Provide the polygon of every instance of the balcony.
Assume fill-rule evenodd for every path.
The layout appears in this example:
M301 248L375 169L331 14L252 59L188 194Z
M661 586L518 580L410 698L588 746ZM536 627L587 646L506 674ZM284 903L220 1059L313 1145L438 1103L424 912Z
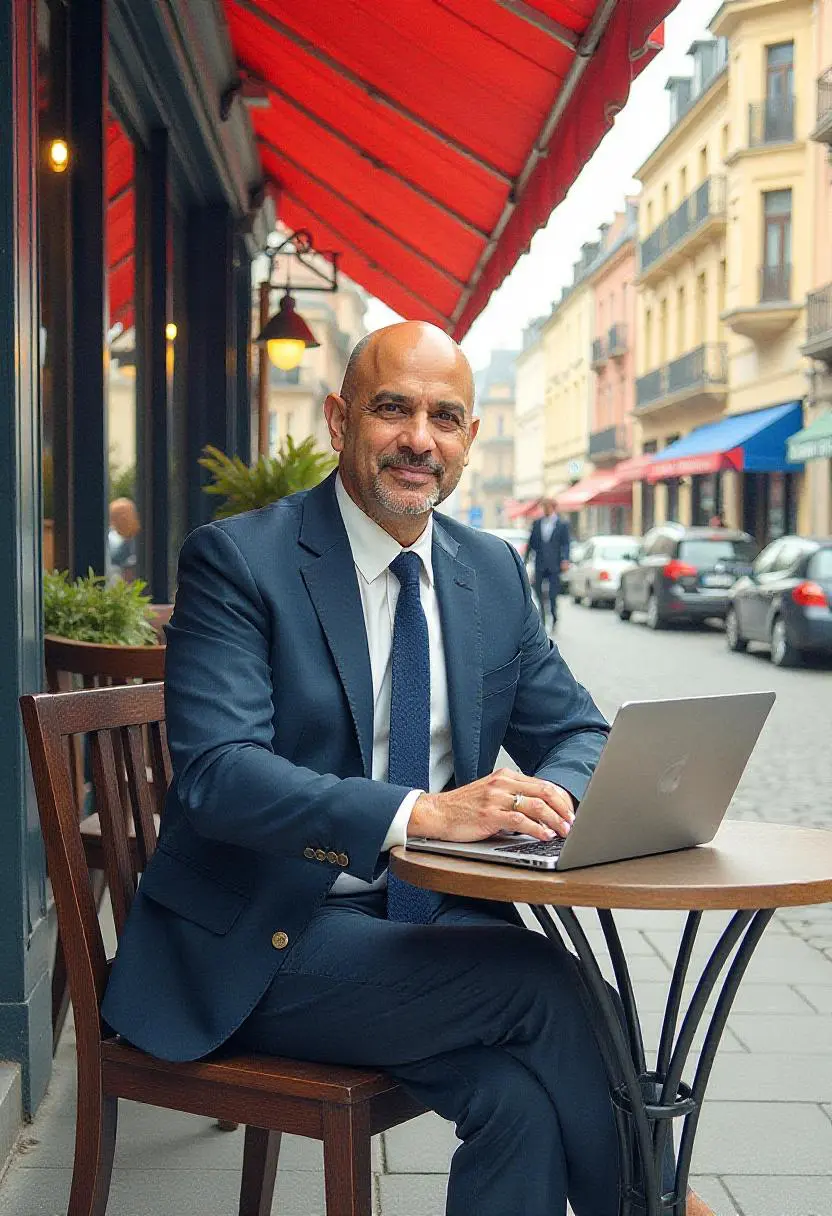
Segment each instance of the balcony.
M515 441L513 434L495 434L489 435L480 435L477 440L478 444L481 448L497 449L504 448L512 448Z
M653 283L684 260L688 259L699 249L725 230L726 220L726 200L725 177L713 176L708 178L657 228L641 244L639 282L645 284Z
M617 323L612 325L608 331L607 342L607 349L609 357L614 358L621 358L628 352L627 326L623 323Z
M807 328L806 341L802 348L802 353L807 357L817 359L832 365L832 283L807 296Z
M607 361L607 354L603 338L596 338L592 341L591 350L590 362L592 369L597 371L605 365Z
M614 425L590 433L587 454L588 459L597 464L603 464L607 462L615 462L630 455L625 429L621 426Z
M501 493L507 494L511 492L513 488L513 476L508 474L498 474L487 477L484 477L481 484L483 492L492 494Z
M722 402L727 394L727 348L722 342L702 345L636 380L636 408L642 413L652 412L661 408L683 404L687 405L707 401Z
M816 124L810 136L812 140L832 146L832 67L826 70L817 80Z
M792 142L795 137L795 100L792 95L782 97L770 97L763 101L749 104L749 128L748 147L753 149L780 143Z
M790 264L761 265L758 269L758 303L743 305L722 314L722 321L736 333L758 341L768 339L785 331L796 321L802 310L802 303L792 300L792 268Z

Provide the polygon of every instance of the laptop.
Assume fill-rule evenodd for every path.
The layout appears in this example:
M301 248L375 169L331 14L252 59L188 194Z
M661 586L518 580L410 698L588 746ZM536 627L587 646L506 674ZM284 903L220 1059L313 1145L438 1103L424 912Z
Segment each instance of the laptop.
M527 835L503 833L483 841L464 843L410 837L406 848L545 870L564 870L689 848L710 842L721 823L776 697L772 691L625 703L616 716L607 742L567 837L544 842Z

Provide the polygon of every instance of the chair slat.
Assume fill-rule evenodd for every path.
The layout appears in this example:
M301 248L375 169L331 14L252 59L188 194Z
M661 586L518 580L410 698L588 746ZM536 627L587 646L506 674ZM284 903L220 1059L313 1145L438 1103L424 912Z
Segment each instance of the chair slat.
M172 769L167 742L165 723L160 721L149 724L151 766L153 774L153 790L156 803L156 811L160 816L163 810L166 792L172 779Z
M117 771L117 760L112 734L108 731L92 731L90 737L96 806L101 822L103 848L107 867L107 877L117 934L122 932L135 891L135 884L128 837L127 818L122 801Z
M131 804L131 811L135 828L136 845L139 856L140 867L143 871L156 848L156 835L150 787L147 776L143 732L141 727L134 725L122 729L122 743L126 766L127 785Z

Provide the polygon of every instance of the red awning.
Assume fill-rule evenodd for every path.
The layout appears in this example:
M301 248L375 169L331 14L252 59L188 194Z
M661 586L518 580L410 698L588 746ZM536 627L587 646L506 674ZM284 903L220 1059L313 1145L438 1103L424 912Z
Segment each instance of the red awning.
M631 505L632 495L631 482L620 480L615 470L596 472L572 486L557 497L556 501L557 511L576 512L589 505L626 506Z
M310 228L317 247L340 250L343 271L405 317L427 319L462 337L565 194L626 101L631 82L660 46L660 24L677 0L435 0L395 5L386 0L224 0L233 45L248 96L258 93L267 106L250 110L266 177L273 185L280 219L291 228Z
M109 303L109 325L122 324L124 330L130 329L134 322L135 268L134 246L135 234L134 150L131 142L117 120L112 118L108 121L106 159L107 229L107 252Z
M645 453L620 462L615 467L615 473L619 483L624 484L648 479L647 472L652 465L654 457L650 453Z
M504 514L507 519L520 521L533 519L542 515L542 499L537 498L530 500L507 500L504 506Z

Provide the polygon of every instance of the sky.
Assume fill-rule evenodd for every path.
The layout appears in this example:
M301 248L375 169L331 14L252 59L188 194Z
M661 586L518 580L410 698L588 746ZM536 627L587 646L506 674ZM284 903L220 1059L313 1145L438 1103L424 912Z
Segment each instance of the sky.
M664 86L669 75L691 75L692 65L686 53L692 42L707 33L707 27L721 0L682 0L665 22L665 48L633 84L628 103L562 203L554 211L547 225L534 236L529 253L521 258L502 286L496 292L461 344L475 370L487 365L492 348L520 348L523 326L534 317L548 313L561 288L571 282L573 264L578 258L581 245L596 238L599 225L612 219L614 212L622 207L625 196L639 191L633 174L669 130L669 97ZM378 300L372 299L364 322L370 330L399 318Z

